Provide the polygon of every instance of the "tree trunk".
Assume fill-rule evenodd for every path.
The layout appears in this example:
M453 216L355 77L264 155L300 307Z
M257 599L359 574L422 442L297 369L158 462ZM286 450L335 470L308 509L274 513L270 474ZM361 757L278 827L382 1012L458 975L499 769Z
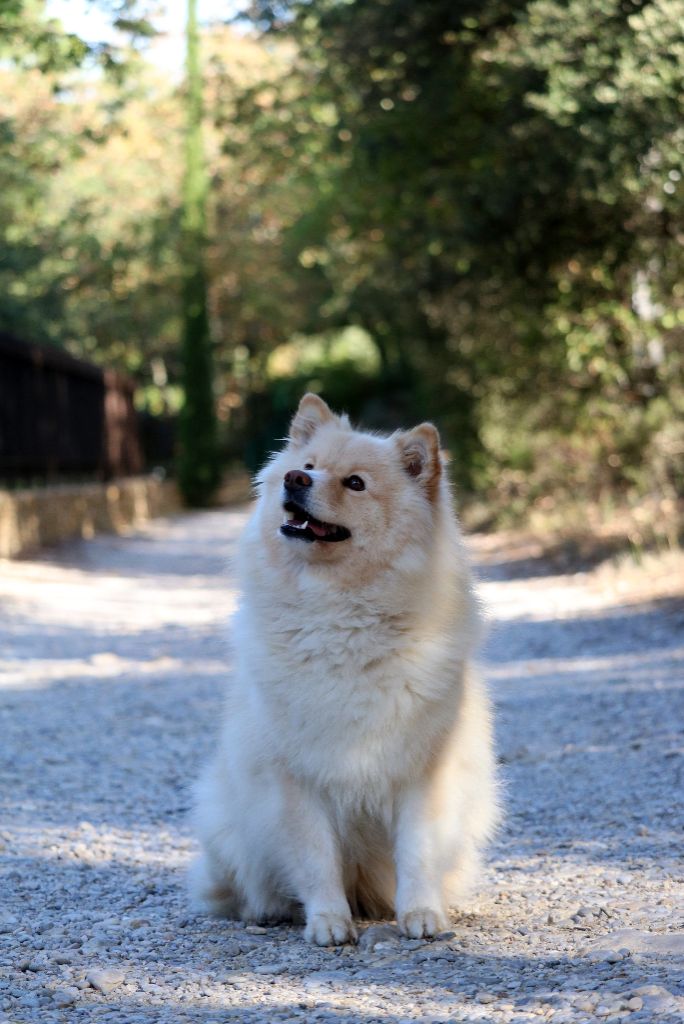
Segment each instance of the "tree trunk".
M182 349L184 401L180 419L180 451L178 473L180 487L187 504L201 507L209 502L219 483L220 471L217 438L217 426L213 387L212 351L207 303L207 282L205 262L206 230L206 211L208 187L202 140L202 86L196 6L197 0L187 0L186 114L185 163L181 253L183 269L183 326Z

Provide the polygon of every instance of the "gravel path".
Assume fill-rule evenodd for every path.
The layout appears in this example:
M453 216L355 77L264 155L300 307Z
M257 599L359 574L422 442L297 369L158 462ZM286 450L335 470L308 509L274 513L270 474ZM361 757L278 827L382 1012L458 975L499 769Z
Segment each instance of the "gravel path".
M476 902L435 942L403 940L389 924L367 928L358 947L324 951L304 945L299 928L254 928L192 916L186 904L182 874L193 848L186 821L188 786L213 742L228 658L223 632L236 598L223 567L244 518L243 512L213 512L156 524L128 539L106 537L66 546L33 562L0 563L0 845L2 856L0 919L0 1020L10 1022L103 1021L129 1022L326 1021L348 1024L393 1021L590 1021L671 1022L684 1020L684 918L682 845L684 740L684 606L677 592L684 582L680 555L649 561L643 568L605 566L576 576L559 574L533 551L516 550L498 538L473 540L492 621L486 659L498 706L498 742L507 792L507 815Z

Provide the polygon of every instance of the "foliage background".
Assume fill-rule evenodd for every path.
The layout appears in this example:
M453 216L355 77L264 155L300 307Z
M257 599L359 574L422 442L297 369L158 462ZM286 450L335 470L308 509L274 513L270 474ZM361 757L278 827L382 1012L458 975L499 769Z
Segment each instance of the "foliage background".
M215 395L225 457L256 467L284 426L301 390L311 387L370 426L388 430L428 416L439 423L461 491L479 494L496 513L514 514L586 499L601 503L656 501L657 514L673 518L684 487L684 289L681 173L684 153L684 0L547 0L464 2L460 0L290 0L254 4L231 23L209 25L203 32L205 139L209 172L207 269L216 372ZM8 0L0 12L0 327L128 371L138 379L140 406L158 414L175 414L180 406L183 87L178 77L161 74L144 55L155 19L133 1L108 5L127 42L94 48L47 17L42 0Z

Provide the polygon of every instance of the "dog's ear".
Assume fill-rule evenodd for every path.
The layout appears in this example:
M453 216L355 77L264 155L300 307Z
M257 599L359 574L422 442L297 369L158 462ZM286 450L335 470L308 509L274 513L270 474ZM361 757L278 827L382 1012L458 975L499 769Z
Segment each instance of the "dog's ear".
M437 497L442 470L439 433L433 424L426 422L407 432L401 432L396 436L405 472L422 486L430 500L434 501Z
M295 444L302 445L308 442L317 429L325 423L339 421L337 417L320 397L312 393L306 393L302 398L296 413L291 423L289 436Z

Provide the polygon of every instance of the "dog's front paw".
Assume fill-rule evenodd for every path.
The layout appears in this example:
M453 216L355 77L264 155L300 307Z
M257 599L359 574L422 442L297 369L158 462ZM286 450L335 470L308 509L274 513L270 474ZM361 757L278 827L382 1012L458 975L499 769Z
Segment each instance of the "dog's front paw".
M446 916L442 911L428 908L417 908L398 915L398 926L402 933L410 938L418 939L423 937L430 938L446 930L448 922Z
M312 915L307 921L305 931L306 940L320 946L328 946L356 942L357 934L351 918L330 912L320 912Z

